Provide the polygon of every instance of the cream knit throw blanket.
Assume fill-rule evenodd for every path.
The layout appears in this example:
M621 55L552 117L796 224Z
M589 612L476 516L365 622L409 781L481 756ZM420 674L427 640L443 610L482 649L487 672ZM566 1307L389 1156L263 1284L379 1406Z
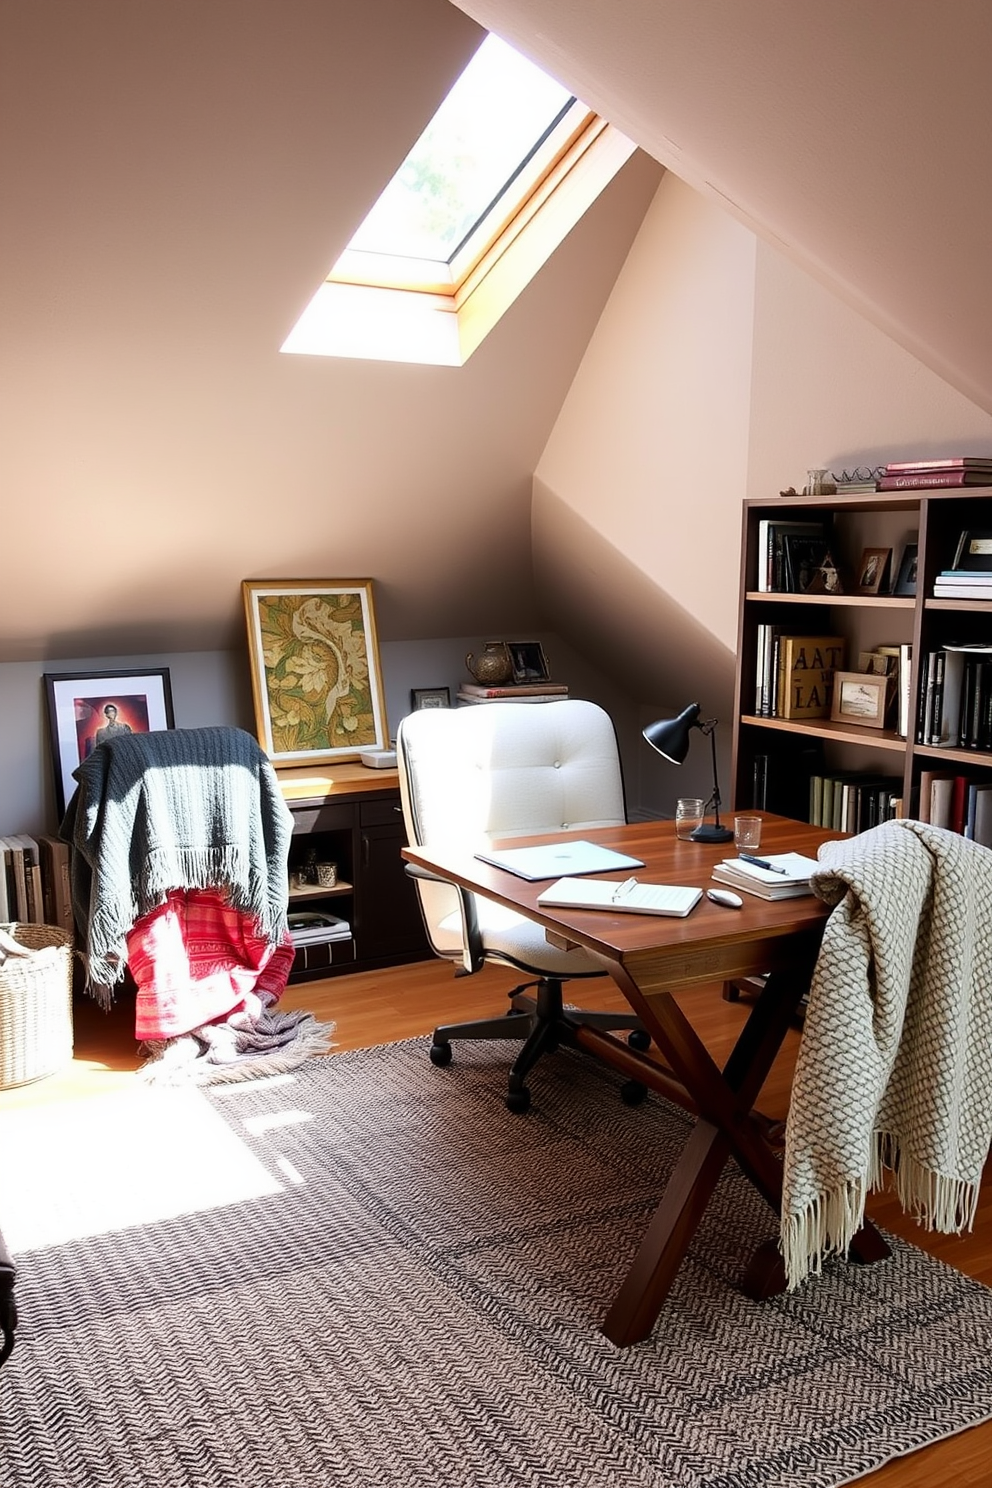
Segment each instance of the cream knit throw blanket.
M992 852L945 829L907 820L886 823L848 840L824 844L818 855L824 867L811 878L815 893L833 907L813 974L787 1123L781 1237L788 1287L794 1288L829 1255L844 1254L862 1222L866 1195L891 1176L902 1206L929 1229L957 1233L973 1224L982 1170L992 1136Z

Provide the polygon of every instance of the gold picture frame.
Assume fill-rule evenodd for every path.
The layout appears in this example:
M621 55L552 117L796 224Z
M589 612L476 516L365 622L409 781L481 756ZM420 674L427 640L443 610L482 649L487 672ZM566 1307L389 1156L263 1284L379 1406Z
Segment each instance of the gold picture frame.
M274 765L286 767L357 759L361 750L388 748L388 732L370 579L320 580L242 580L247 627L257 738Z

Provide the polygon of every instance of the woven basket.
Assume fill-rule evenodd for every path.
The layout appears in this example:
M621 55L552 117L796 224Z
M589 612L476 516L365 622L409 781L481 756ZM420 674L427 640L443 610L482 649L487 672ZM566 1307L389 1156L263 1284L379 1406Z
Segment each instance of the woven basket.
M72 937L56 926L21 923L3 925L10 937L32 952L55 946L57 955L40 959L9 956L0 967L0 1089L26 1084L53 1074L71 1060L73 1045L72 1008Z

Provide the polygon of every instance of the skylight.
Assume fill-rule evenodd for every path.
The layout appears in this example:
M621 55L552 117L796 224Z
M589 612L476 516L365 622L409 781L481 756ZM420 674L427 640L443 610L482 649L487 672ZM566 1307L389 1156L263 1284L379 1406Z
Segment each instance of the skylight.
M428 126L349 244L352 251L449 262L466 238L498 203L573 99L569 92L496 36L487 36Z
M634 144L496 36L485 39L396 174L364 220L282 347L283 352L368 358L461 366L633 152Z

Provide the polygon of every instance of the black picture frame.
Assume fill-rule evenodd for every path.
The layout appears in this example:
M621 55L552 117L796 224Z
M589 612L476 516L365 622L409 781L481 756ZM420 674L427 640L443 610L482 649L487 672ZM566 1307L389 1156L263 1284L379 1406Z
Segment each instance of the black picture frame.
M550 670L548 660L541 644L536 641L506 641L513 668L513 683L530 683L550 680Z
M414 711L435 708L451 708L450 688L442 687L411 689L411 704Z
M918 542L907 542L903 549L895 582L892 593L898 596L915 596L917 592L917 578Z
M43 674L47 699L57 812L60 822L76 785L72 774L95 747L116 732L142 733L175 728L169 668L140 668Z

